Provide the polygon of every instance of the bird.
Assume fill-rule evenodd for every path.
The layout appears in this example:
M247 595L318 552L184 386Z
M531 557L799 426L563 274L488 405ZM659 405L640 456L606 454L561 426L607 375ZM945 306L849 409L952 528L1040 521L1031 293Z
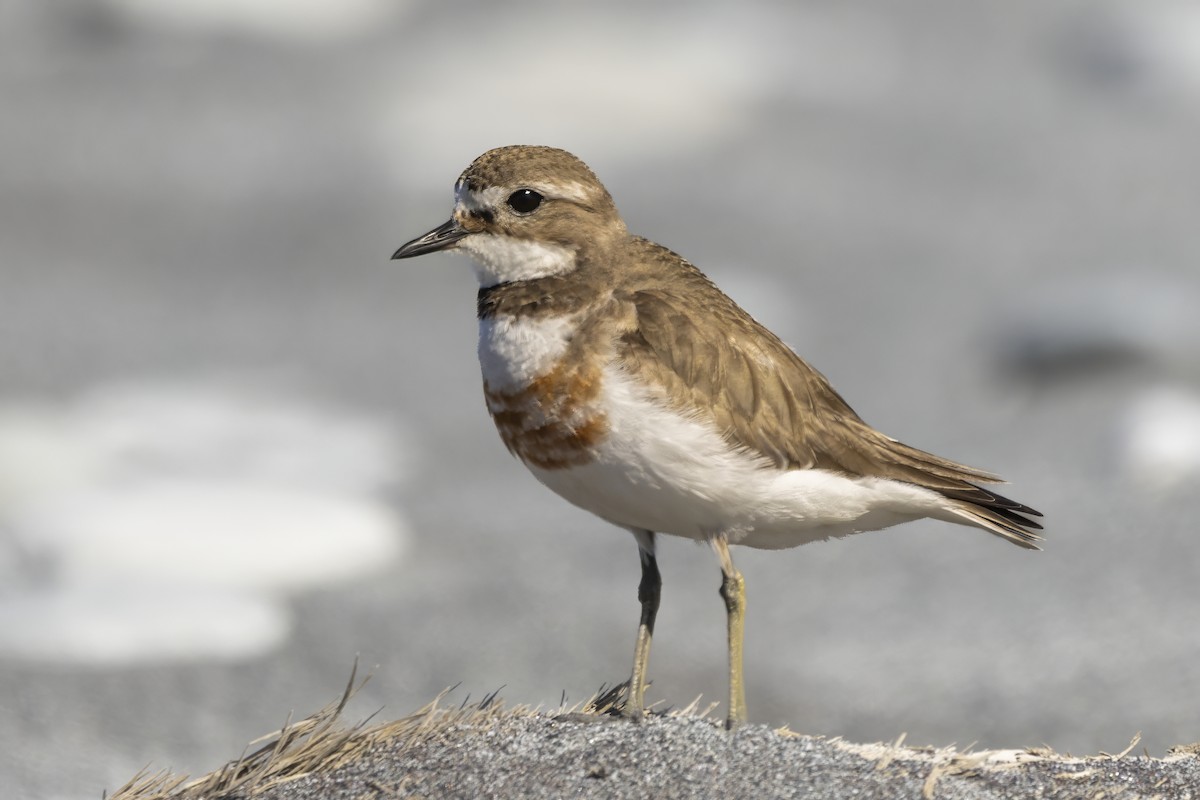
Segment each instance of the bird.
M505 445L540 482L572 504L632 533L638 547L640 619L621 714L634 720L644 717L649 653L663 586L656 558L656 537L668 535L709 543L719 562L727 628L729 689L726 726L731 729L747 721L743 667L745 581L730 555L730 545L776 550L928 518L979 528L1024 548L1039 549L1040 512L986 488L1001 478L903 444L866 424L821 374L723 292L693 264L660 244L630 233L607 189L584 162L564 149L517 144L489 150L472 162L455 182L452 218L394 251L393 260L452 250L472 257L477 279L478 353L487 408Z

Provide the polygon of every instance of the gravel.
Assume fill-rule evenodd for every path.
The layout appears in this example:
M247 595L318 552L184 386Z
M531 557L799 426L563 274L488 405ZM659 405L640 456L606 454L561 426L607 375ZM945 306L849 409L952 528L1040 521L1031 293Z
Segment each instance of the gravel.
M1057 754L1046 748L958 752L955 748L905 747L901 743L864 745L750 724L729 733L721 722L691 710L650 716L638 723L595 711L506 709L491 697L476 707L446 711L431 705L397 722L349 730L337 724L335 706L271 737L257 754L188 785L163 775L137 789L118 792L112 800L185 800L199 797L232 800L363 800L367 798L710 798L876 798L917 797L968 800L1039 797L1082 798L1133 796L1186 799L1197 795L1200 772L1195 746L1183 747L1164 759L1132 755L1137 739L1123 753L1081 758Z

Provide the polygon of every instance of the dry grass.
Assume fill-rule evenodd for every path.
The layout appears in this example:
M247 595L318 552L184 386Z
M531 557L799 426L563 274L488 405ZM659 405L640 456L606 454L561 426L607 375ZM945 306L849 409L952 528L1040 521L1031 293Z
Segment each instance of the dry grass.
M478 702L447 709L439 705L454 687L447 688L424 707L398 720L369 727L370 717L348 727L340 717L350 699L369 681L370 675L358 681L356 664L341 698L299 721L288 720L282 728L252 741L243 755L210 774L194 779L164 771L153 773L143 770L110 795L105 800L196 800L234 794L252 797L281 784L315 773L332 770L361 757L369 749L382 742L405 749L427 740L431 736L459 724L479 728L494 725L501 717L537 714L538 708L520 705L507 708L494 692ZM557 714L617 715L623 709L626 683L600 688L589 700L568 707L564 701ZM699 699L683 708L658 712L670 716L707 716L717 704L701 706Z
M501 713L529 713L528 709L517 707L504 711L494 693L479 702L454 709L441 709L439 705L449 688L418 711L393 722L367 728L370 718L349 726L342 722L341 715L348 702L370 679L369 675L358 682L356 664L341 698L296 723L289 718L282 728L253 741L249 747L258 747L208 775L195 779L166 772L151 773L142 771L106 798L110 800L188 800L236 793L251 796L312 773L334 769L359 757L365 751L381 741L402 742L407 746L418 743L435 731L468 719L485 725Z
M510 717L537 714L539 709L527 706L506 707L494 692L476 703L444 708L440 705L453 686L422 708L396 721L369 726L370 718L348 726L340 718L348 702L370 678L357 679L357 664L339 700L296 722L289 720L282 728L251 743L252 751L201 778L143 771L113 793L107 800L196 800L234 794L251 798L282 784L313 774L328 772L364 757L368 750L385 743L390 749L402 752L452 728L491 729ZM892 744L853 744L836 737L824 740L833 747L875 763L876 771L886 771L897 763L922 766L927 770L922 795L932 799L942 777L968 777L1012 770L1040 762L1055 762L1071 770L1055 776L1055 780L1087 780L1106 762L1124 760L1137 745L1138 735L1122 753L1078 758L1039 748L973 752L970 746L963 752L953 747L905 747L903 735ZM564 699L554 714L558 718L585 715L619 714L624 705L625 683L608 688L602 687L590 700L568 707ZM701 706L698 699L684 708L653 711L656 715L709 717L717 704ZM1149 759L1162 764L1174 760L1195 758L1200 744L1175 748L1165 760ZM774 732L783 739L800 736L783 727Z

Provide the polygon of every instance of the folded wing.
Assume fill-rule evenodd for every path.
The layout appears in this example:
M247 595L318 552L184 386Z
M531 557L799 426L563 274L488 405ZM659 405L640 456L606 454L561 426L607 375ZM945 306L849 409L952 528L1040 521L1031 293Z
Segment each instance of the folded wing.
M767 329L753 319L692 266L686 264L667 281L649 285L616 298L630 305L637 325L622 336L619 356L626 369L652 378L666 389L669 401L685 412L710 414L714 423L731 443L757 453L781 469L820 468L851 476L872 476L910 483L936 491L952 501L952 513L1022 546L1036 549L1041 526L1028 516L1041 516L1038 511L977 485L1003 482L992 474L927 453L887 437L866 424L824 378ZM661 259L674 254L646 241L646 258ZM721 325L703 325L708 317L720 319Z

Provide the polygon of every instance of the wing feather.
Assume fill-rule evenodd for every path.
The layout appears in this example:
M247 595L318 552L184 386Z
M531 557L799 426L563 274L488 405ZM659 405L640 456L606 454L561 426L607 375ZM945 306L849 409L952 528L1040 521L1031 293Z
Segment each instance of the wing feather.
M1039 524L1025 515L1040 516L1038 511L977 485L1003 482L990 473L933 455L887 437L864 422L821 374L732 301L694 267L663 248L642 239L645 258L660 261L679 259L669 281L651 282L615 297L626 306L634 325L621 336L618 356L625 368L664 386L669 401L685 413L707 414L730 443L762 455L778 469L821 468L852 476L871 476L906 482L936 491L957 504L955 514L1025 547L1036 547Z

